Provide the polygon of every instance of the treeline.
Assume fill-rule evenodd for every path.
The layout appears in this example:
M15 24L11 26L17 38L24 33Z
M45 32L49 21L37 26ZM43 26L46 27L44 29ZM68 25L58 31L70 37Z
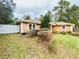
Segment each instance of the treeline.
M56 14L55 15L54 17L55 17L54 21L58 21L63 22L61 21L65 22L72 23L76 25L76 27L79 27L79 6L75 5L73 5L71 6L70 2L69 2L65 0L60 0L58 4L58 6L55 6L52 11ZM51 20L51 12L47 11L49 12L44 15L41 15L40 17L42 24L41 22L41 27L46 28L49 26L50 25L48 25Z
M15 8L16 4L12 1L14 0L0 0L0 24L10 24L14 23L13 16L13 12Z
M79 22L78 24L79 20L79 6L75 5L73 5L71 6L70 2L69 2L65 0L61 0L60 2L59 0L58 6L55 6L53 10L54 11L56 15L57 21L62 21L72 23L76 25L77 26L79 26Z
M71 3L65 0L60 0L57 6L55 6L52 10L55 15L54 17L56 18L53 20L58 21L60 21L72 23L76 25L77 26L79 26L79 6L75 5L71 5ZM19 18L15 18L15 20L14 20L13 11L15 10L16 4L12 1L14 0L0 0L0 24L14 24L14 21L17 19ZM45 15L41 15L40 18L41 22L41 26L42 28L45 27L45 28L49 27L49 23L52 19L51 20L52 16L52 12L50 11L48 11ZM31 18L30 15L26 15L22 18L25 19L30 19Z

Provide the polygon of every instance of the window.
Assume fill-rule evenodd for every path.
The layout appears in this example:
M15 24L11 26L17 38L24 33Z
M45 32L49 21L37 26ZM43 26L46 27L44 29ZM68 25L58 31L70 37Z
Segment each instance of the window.
M64 33L65 29L65 25L62 26L62 30Z
M74 30L73 26L72 25L70 30L71 30L72 33Z
M35 30L35 25L33 23L33 30Z
M29 24L29 30L32 30L32 24Z

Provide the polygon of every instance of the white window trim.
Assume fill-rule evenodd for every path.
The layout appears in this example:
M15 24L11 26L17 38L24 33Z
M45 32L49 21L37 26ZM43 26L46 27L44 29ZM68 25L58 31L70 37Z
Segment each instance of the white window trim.
M32 29L32 24L30 22L29 27L30 32ZM31 28L30 26L31 24Z
M66 25L62 25L61 27L61 32L65 32L66 30ZM62 27L65 26L65 27L64 31Z
M34 29L33 25L34 25L36 24L32 24L30 22L29 26L31 24L31 29L29 29L30 31L33 30L34 30Z
M73 32L73 28L75 27L71 26L70 30L72 31L70 32Z

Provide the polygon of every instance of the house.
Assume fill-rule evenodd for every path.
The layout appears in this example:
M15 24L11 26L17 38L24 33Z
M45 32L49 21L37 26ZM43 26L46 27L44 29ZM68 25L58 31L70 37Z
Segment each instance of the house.
M68 23L64 22L50 22L51 28L52 31L55 32L73 32L74 30L75 24Z
M31 31L32 30L36 30L40 29L40 26L41 22L37 20L20 20L22 21L17 21L18 24L20 24L20 31L21 33L25 33Z
M40 24L42 23L38 20L37 19L33 20L22 20L19 22L20 26L21 31L20 29L21 34L22 33L25 33L30 31L33 30L39 30L40 28ZM50 24L49 29L53 32L73 32L73 30L75 26L74 24L63 22L50 22Z

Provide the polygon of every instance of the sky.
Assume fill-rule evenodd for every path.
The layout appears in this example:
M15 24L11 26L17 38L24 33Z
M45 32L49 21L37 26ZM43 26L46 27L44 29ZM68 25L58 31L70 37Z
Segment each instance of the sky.
M56 6L58 4L59 0L14 0L14 1L16 4L16 8L14 12L14 16L18 18L21 18L25 15L29 15L33 18L38 17L43 14L45 14L48 10L52 10L54 6ZM79 0L67 0L67 1L71 2L71 6L73 4L79 5Z

